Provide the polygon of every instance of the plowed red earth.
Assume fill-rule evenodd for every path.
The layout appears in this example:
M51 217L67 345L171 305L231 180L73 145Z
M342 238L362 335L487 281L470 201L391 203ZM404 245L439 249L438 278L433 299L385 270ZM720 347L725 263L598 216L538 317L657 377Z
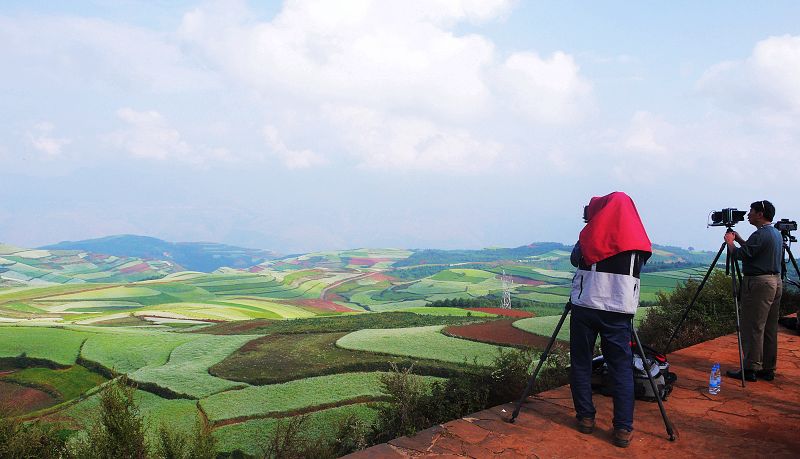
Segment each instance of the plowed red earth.
M532 334L516 328L512 326L514 319L507 319L481 323L456 326L448 326L443 331L444 334L459 338L494 344L543 349L548 345L549 338Z
M11 413L18 413L22 414L38 410L56 404L59 400L45 392L36 389L0 381L0 410Z
M397 278L380 273L374 273L369 276L370 279L376 281L376 282L387 281L393 281L397 280Z
M371 258L351 257L349 260L349 264L354 265L366 266L368 267L381 262L392 261L388 258Z
M120 269L120 273L128 274L141 272L146 271L150 269L150 266L145 263L141 263L128 267Z
M294 300L290 303L287 302L286 304L291 304L308 307L318 310L326 311L343 312L353 312L353 310L344 306L342 306L334 302L320 299L305 299L301 300Z
M465 308L472 311L484 312L504 316L508 317L521 318L527 318L532 317L535 315L527 311L499 308Z

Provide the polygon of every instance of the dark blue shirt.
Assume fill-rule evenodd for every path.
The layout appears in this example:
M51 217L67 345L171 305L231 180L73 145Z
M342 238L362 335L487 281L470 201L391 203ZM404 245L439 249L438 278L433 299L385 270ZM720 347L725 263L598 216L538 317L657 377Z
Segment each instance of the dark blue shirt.
M764 225L753 233L742 246L733 251L735 258L742 261L742 275L751 276L769 274L777 274L781 272L781 263L783 255L783 240L780 232L771 225Z

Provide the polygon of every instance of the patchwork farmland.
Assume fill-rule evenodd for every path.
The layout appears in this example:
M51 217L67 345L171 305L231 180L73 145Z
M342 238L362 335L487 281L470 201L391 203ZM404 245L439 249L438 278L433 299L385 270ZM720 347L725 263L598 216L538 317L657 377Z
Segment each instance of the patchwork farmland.
M491 363L501 349L542 349L568 299L572 270L567 247L549 242L512 249L489 249L481 251L424 251L369 249L314 253L270 260L242 269L220 268L212 272L183 271L172 262L100 255L80 251L28 250L0 244L0 408L28 419L41 418L68 432L81 432L93 422L99 401L96 390L117 374L125 373L137 386L136 398L152 439L162 424L188 432L199 415L211 422L219 453L261 454L266 440L281 420L306 414L305 428L314 435L330 437L337 422L353 414L370 423L385 398L379 378L394 366L413 367L427 385ZM690 277L702 277L712 254L663 248L655 253L650 270L642 274L641 298L645 304ZM504 273L509 284L514 309L499 309ZM639 320L647 310L640 307Z

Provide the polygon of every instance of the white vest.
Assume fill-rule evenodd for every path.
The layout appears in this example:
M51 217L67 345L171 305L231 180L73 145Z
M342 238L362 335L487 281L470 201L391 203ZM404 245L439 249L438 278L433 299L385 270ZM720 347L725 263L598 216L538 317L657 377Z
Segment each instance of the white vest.
M619 313L632 314L636 312L639 303L640 289L640 280L634 276L635 252L631 252L630 272L626 274L620 274L596 271L596 264L592 265L590 270L578 269L573 279L570 301L573 305L589 308Z

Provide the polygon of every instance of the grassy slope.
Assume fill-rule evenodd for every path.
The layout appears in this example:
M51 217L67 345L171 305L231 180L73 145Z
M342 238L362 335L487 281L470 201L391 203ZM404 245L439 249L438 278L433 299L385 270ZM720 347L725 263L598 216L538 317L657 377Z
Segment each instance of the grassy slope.
M457 363L476 363L480 365L487 365L491 363L496 355L498 346L464 340L445 336L440 332L443 326L421 327L393 329L366 329L353 332L339 339L337 345L346 349L359 350L443 361Z
M309 378L280 384L264 386L251 386L244 389L223 392L201 400L201 406L212 421L243 417L265 416L302 410L317 406L344 402L350 400L366 398L378 398L382 396L382 386L380 382L381 372L371 372L369 373L347 373ZM441 378L424 377L426 381L431 382Z

